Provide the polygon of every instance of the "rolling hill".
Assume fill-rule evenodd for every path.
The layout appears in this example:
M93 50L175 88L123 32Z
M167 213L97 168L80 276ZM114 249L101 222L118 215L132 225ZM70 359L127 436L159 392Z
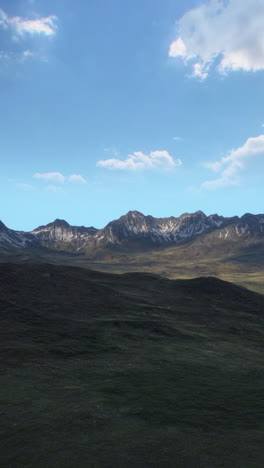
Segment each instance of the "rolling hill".
M153 274L133 273L118 275L95 272L81 268L41 264L5 264L0 265L1 355L1 466L56 467L88 466L95 467L202 467L262 468L263 464L263 390L264 296L212 277L172 281Z

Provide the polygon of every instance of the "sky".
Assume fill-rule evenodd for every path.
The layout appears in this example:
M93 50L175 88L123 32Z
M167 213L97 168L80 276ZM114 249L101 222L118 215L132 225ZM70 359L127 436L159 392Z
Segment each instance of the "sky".
M156 217L178 216L186 212L204 211L207 215L215 213L226 216L241 215L247 212L264 213L264 0L139 0L128 1L118 0L0 0L0 218L9 228L28 231L59 218L75 225L102 227L130 210L137 210Z

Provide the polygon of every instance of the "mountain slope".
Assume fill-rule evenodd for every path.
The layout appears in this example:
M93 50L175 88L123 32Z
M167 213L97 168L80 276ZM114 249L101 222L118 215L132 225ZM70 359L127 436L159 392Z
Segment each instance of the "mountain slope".
M0 248L9 250L16 249L22 249L29 248L34 246L38 243L36 239L32 234L18 231L15 231L8 228L0 220Z

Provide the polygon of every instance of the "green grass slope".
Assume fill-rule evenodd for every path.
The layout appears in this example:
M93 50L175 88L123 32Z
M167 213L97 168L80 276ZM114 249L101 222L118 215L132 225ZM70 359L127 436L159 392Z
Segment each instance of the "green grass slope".
M90 271L85 269L45 264L40 265L2 264L0 268L1 366L0 407L1 417L1 467L118 467L203 467L262 468L264 460L263 438L264 434L264 380L263 376L264 296L211 277L171 281L156 275L139 273L116 275Z

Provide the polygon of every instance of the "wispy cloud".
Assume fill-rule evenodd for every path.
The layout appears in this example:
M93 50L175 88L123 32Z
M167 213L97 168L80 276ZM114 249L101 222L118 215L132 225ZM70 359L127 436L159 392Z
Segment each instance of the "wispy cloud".
M230 185L235 185L239 183L239 173L245 166L246 162L258 156L264 156L264 136L263 134L257 137L252 137L247 140L244 145L236 149L233 149L227 156L223 157L219 160L211 163L207 163L206 167L221 175L217 178L209 181L204 182L202 185L203 188L210 189L214 189L224 187Z
M77 174L73 174L69 176L68 179L69 182L74 183L87 184L87 183L86 179L82 176Z
M59 172L50 172L46 173L35 173L33 177L37 179L42 179L46 181L55 181L60 183L64 183L65 181L65 176Z
M152 169L154 168L167 169L182 165L182 161L179 159L175 159L167 152L169 151L153 151L148 154L145 154L141 152L135 152L127 157L127 159L123 160L115 158L103 160L99 160L97 163L97 166L102 167L109 169L127 170Z
M38 44L37 37L43 37L50 38L54 37L57 31L57 18L54 14L46 17L39 17L29 18L18 16L9 16L4 10L0 8L0 29L5 36L3 43L4 45L0 46L0 60L2 64L8 65L14 62L23 64L24 63L31 59L39 59L47 62L47 57L44 50L43 40L41 46L41 52L38 48Z
M55 35L57 28L57 18L54 14L46 17L32 19L26 18L19 16L10 16L2 9L0 9L0 27L5 30L9 30L13 34L18 37L27 34L32 35L39 34L51 37Z
M178 141L183 141L183 138L179 136L174 136L173 139L175 141L180 142Z
M178 37L171 43L168 56L181 58L185 65L191 65L193 71L192 75L204 80L213 68L222 73L239 70L250 71L264 70L264 2L260 0L214 0L209 0L198 7L188 11L184 15L178 22Z
M35 173L32 178L43 180L47 182L54 182L58 183L63 184L66 182L74 183L85 184L88 182L86 180L82 175L78 174L72 174L68 176L66 176L59 172L49 172L45 173Z
M6 66L11 63L15 62L23 64L34 58L45 59L46 61L46 59L43 55L38 53L39 52L34 52L28 49L24 50L23 49L19 51L10 51L12 50L2 51L0 49L0 62L1 64Z
M29 58L34 56L34 53L30 50L26 50L24 51L23 51L22 55L24 58L25 59Z

